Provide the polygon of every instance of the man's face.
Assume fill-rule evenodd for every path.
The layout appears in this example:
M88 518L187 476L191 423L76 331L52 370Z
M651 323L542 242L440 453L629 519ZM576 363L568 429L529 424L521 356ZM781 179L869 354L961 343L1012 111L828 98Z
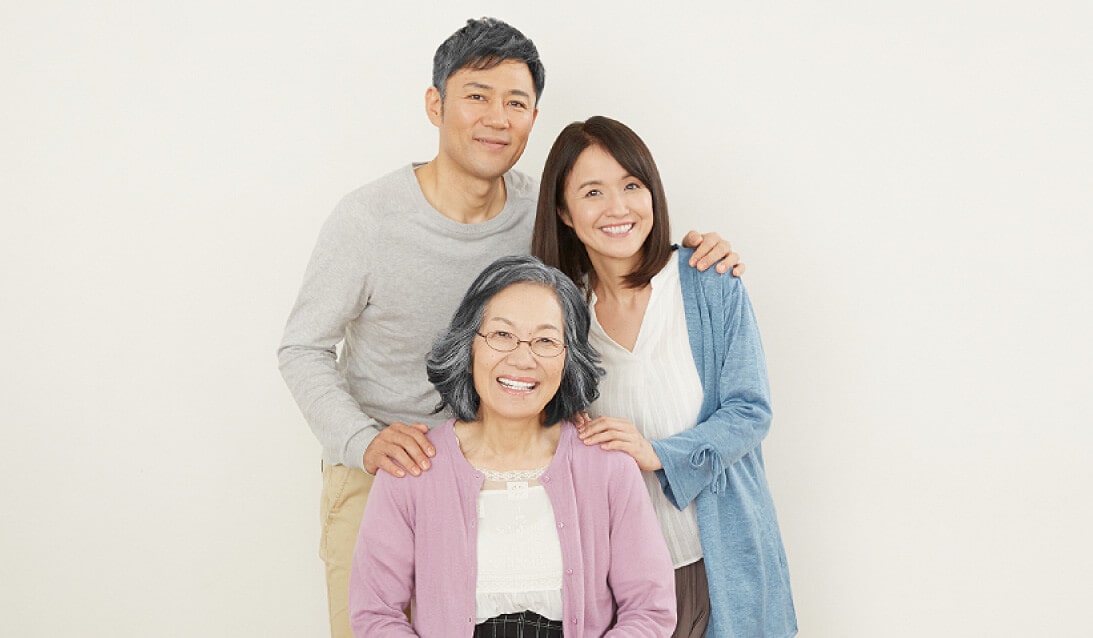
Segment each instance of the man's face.
M510 169L521 156L537 114L535 103L536 96L532 76L526 64L520 61L506 60L494 67L482 70L464 68L452 74L446 82L446 94L442 101L434 86L427 93L427 109L430 119L440 130L439 157L467 175L482 179L497 179Z

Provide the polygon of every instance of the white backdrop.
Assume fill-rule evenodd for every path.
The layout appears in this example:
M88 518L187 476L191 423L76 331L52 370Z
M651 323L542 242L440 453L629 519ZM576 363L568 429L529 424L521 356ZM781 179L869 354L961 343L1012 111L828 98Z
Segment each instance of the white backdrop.
M804 637L1077 635L1092 588L1093 407L1090 273L1093 200L1093 13L1088 2L678 2L415 2L107 2L7 3L0 11L0 141L2 416L0 455L0 636L321 636L326 629L322 569L317 557L319 449L276 371L275 349L320 224L342 194L406 162L432 158L437 136L422 112L433 50L468 17L496 14L524 30L538 44L548 71L541 113L520 169L536 175L556 132L567 122L601 112L627 122L648 141L664 173L677 238L689 227L722 232L750 266L746 278L763 329L775 398L775 423L765 447Z

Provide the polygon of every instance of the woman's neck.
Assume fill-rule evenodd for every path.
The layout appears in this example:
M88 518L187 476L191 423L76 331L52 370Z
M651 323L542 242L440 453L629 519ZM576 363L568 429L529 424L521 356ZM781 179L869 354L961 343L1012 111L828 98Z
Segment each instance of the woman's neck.
M628 351L633 352L639 336L644 317L651 295L652 288L649 282L637 287L630 287L625 279L640 263L641 254L626 260L589 256L595 271L592 288L596 296L596 302L593 309L597 321L606 334L617 344Z
M554 456L560 437L560 426L544 427L539 417L532 420L514 420L486 417L474 422L456 422L455 431L465 458L475 467L502 471L506 470L535 469L547 465Z
M608 258L602 256L589 254L589 259L593 268L594 274L592 289L598 300L605 300L625 306L642 297L649 284L636 288L629 286L626 281L626 277L634 271L640 263L642 255L638 254L626 259Z

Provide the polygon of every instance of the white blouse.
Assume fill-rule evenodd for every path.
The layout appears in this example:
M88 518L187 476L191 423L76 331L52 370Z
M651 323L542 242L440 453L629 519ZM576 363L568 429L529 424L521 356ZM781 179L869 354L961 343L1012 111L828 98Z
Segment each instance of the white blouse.
M677 260L673 255L666 267L651 280L651 294L633 351L629 351L610 338L599 323L595 313L596 297L592 298L592 323L589 342L600 352L607 374L600 382L600 398L589 407L591 416L611 416L629 419L648 440L662 439L695 426L702 406L703 391L689 342ZM702 559L696 511L693 503L678 511L665 496L655 472L642 472L643 476L676 569Z
M478 569L476 593L476 623L498 615L530 610L552 620L562 620L562 560L560 543L551 504L544 489L537 479L540 469L531 476L514 476L515 480L490 480L491 472L485 471L487 479L478 498Z

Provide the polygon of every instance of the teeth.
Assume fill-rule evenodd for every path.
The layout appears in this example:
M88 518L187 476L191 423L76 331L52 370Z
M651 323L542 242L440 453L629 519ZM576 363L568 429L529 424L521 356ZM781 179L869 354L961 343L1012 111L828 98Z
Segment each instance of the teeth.
M627 224L623 224L603 227L600 229L607 234L619 235L624 234L632 229L634 225L632 222Z
M498 381L502 386L516 390L530 390L534 388L536 384L534 383L522 382L511 379L499 378Z

